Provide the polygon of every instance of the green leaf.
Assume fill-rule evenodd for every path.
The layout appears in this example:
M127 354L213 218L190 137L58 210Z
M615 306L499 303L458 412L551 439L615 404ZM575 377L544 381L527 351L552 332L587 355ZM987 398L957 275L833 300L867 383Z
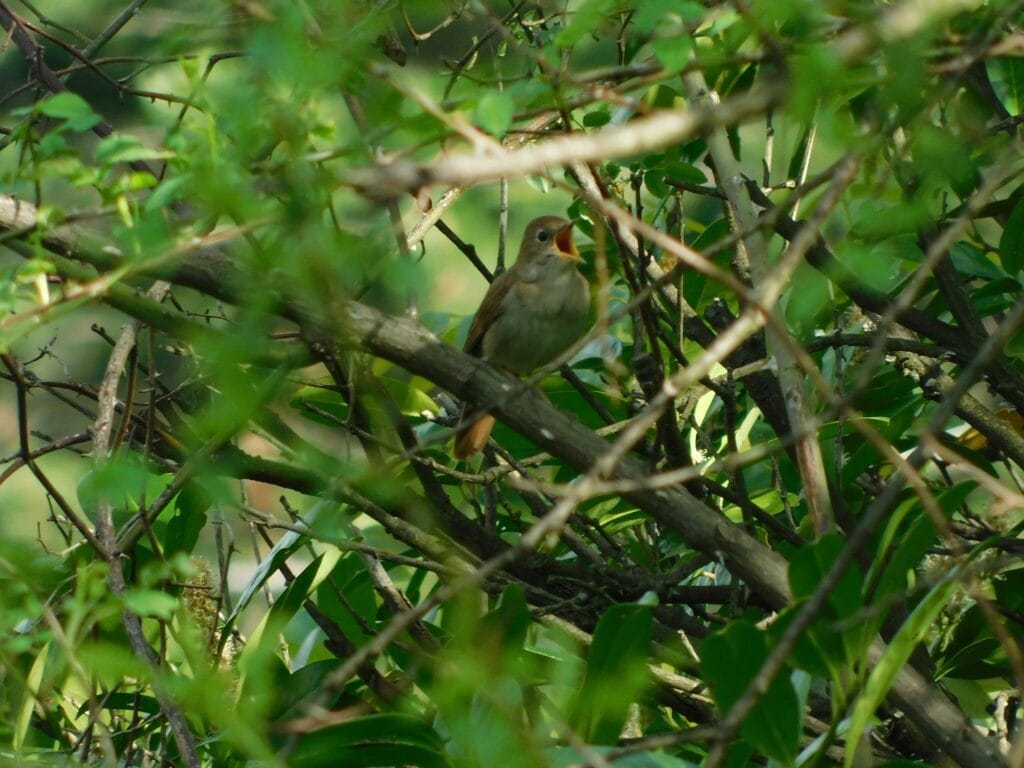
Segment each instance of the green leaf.
M804 75L793 80L791 92L787 94L787 100L792 105L794 121L809 123L817 118L816 114L820 103L825 99L832 99L836 93L842 93L848 76L840 59L835 56L832 46L827 41L809 40L790 59L790 65L794 71L804 73L814 73L813 76ZM791 174L789 178L798 178Z
M26 677L22 701L15 719L12 738L12 746L16 752L20 752L25 744L25 739L29 730L33 713L37 702L41 699L42 693L41 689L47 661L49 654L49 643L45 643L38 652ZM12 693L16 689L11 689Z
M65 91L51 96L37 104L36 108L39 113L50 117L64 120L70 129L76 131L87 131L102 121L83 98L69 91Z
M175 155L172 151L154 149L143 145L140 140L132 136L121 134L115 134L104 139L97 148L95 155L97 161L106 165L148 160L161 160L172 159Z
M132 693L111 692L103 696L99 702L100 708L111 710L125 710L142 712L156 716L160 711L160 703L155 697ZM76 716L80 717L90 710L93 702L87 699L79 707Z
M610 756L610 764L618 768L698 768L699 763L694 762L660 752L648 751L631 754ZM572 747L558 746L544 751L544 768L578 768L579 766L592 765L590 756ZM586 752L605 756L612 749L608 747L592 746Z
M584 127L596 128L607 124L611 119L610 113L606 107L601 107L585 114L582 119L582 123Z
M941 680L947 677L982 680L997 678L1009 672L1009 668L999 640L990 636L981 638L962 647L955 653L937 663L935 675L936 680Z
M151 498L162 490L169 481L169 476L153 474L144 457L134 451L123 449L110 459L100 463L82 476L76 489L79 502L83 509L91 511L100 503L109 503L119 510L126 510L133 507L139 498Z
M935 585L917 606L892 639L882 656L874 666L860 695L857 699L850 717L849 736L844 768L853 766L857 748L861 741L860 737L867 727L871 718L891 687L901 669L908 661L916 646L927 636L935 619L959 588L960 568L955 565L939 583Z
M920 227L925 226L930 219L930 214L925 205L918 201L911 201L894 204L874 199L866 198L855 209L852 219L851 235L872 242L884 240L899 235L916 233Z
M1024 60L1016 57L998 57L987 59L985 64L992 87L1000 101L1011 116L1019 115L1024 109Z
M305 418L330 427L335 427L346 422L350 412L349 407L339 392L326 386L318 386L308 385L300 388L295 392L290 402L290 406L297 410L299 414Z
M546 176L528 175L525 180L530 187L542 193L547 194L551 189L551 183Z
M10 265L0 269L0 309L5 315L14 311L15 304L18 294L18 287L17 276L20 271L18 265Z
M613 605L602 615L595 630L582 687L573 713L572 724L588 743L615 744L619 737L631 704L648 685L649 677L647 666L652 627L652 613L649 607L632 604Z
M1024 196L1015 205L1007 221L1000 240L999 247L1002 265L1008 274L1015 277L1024 267Z
M304 707L308 704L309 697L314 696L327 684L326 678L336 669L344 663L344 659L333 658L308 664L289 675L279 678L282 683L276 690L274 713L278 720L304 716Z
M667 179L672 179L698 185L705 184L708 180L706 174L699 168L691 163L681 162L670 162L663 167L663 171Z
M250 684L255 690L260 684L258 673L261 663L272 653L278 637L299 610L329 575L342 555L341 551L334 547L329 547L319 555L292 580L252 632L238 660L238 667L241 671L240 682L243 692Z
M180 492L176 500L176 512L168 522L162 540L165 557L169 558L176 553L181 552L191 554L208 519L205 513L210 506L210 498L196 482L188 482Z
M723 631L713 634L706 639L702 648L700 668L722 713L727 713L738 700L759 670L769 651L767 636L747 619L733 620ZM741 727L741 734L766 755L785 764L790 764L796 756L801 724L801 712L799 702L789 677L781 673L772 682L767 691L759 700Z
M1017 300L1020 296L1022 291L1021 285L1016 279L1005 277L1001 279L992 280L981 285L970 293L970 302L980 317L988 317L1008 310ZM1018 341L1011 337L1011 341L1007 342L1006 349L1008 353L1017 355L1024 351ZM1020 328L1013 335L1019 334Z
M274 572L275 573L291 554L303 544L306 538L304 534L294 531L287 531L277 542L270 552L253 572L245 586L232 612L225 621L224 635L229 633L241 613ZM336 508L336 504L322 501L315 505L303 516L307 525L313 526L324 510Z
M836 533L824 535L817 541L798 550L791 556L788 574L789 582L795 598L799 599L807 597L814 593L845 547L845 540ZM861 608L860 589L861 578L856 565L851 565L846 571L839 583L829 596L827 603L834 610L836 618L843 618L851 616Z
M72 166L81 169L81 164L77 157L75 157L66 137L58 132L51 132L41 138L37 146L40 159L65 157L72 162Z
M908 586L908 573L919 564L930 547L935 544L936 535L934 527L916 499L912 499L899 506L892 516L892 520L887 524L882 543L877 549L877 553L865 582L866 588L873 588L875 581L875 571L881 568L875 598L897 594L906 590ZM901 524L906 510L913 510L917 515L907 528L901 529ZM897 528L901 530L894 551L889 551L890 544L895 540Z
M951 247L949 256L957 272L962 275L979 277L991 280L1007 278L1006 272L988 256L986 252L969 243L961 241L956 243Z
M646 0L638 5L638 9L632 21L633 28L639 33L649 33L666 26L683 22L694 23L702 19L707 10L702 4L693 0Z
M692 41L689 35L685 35L655 39L652 44L655 55L668 72L678 72L684 67L689 59L692 48Z
M438 413L439 407L427 392L435 386L420 377L399 378L394 375L382 375L380 379L389 394L399 408L403 415L412 416L419 416L425 412Z
M372 638L366 635L363 626L373 627L377 620L377 605L376 594L360 558L356 553L350 552L343 555L329 577L317 590L317 605L331 620L335 622L349 640L358 645L368 642Z
M513 583L504 590L498 604L492 612L484 616L480 624L481 643L485 643L490 647L503 647L517 651L523 648L531 622L531 617L524 590L519 584Z
M912 152L912 160L914 171L924 183L939 185L949 184L961 199L969 197L978 184L978 159L971 144L952 132L929 126L922 126L916 132Z
M183 187L192 182L186 174L163 180L146 198L143 208L146 213L151 213L169 205L179 197Z
M387 713L360 717L304 735L289 757L288 764L294 768L312 768L342 766L357 768L392 765L414 765L426 768L447 768L450 764L445 756L443 742L436 732L420 719L409 715L394 713Z
M800 136L794 149L787 168L787 178L794 179L800 178L802 169L806 158L814 124L809 124L803 127Z
M292 580L275 602L267 616L267 623L276 627L280 627L299 611L302 605L327 578L343 553L332 547L325 552L319 555Z
M897 285L902 275L900 264L902 258L916 259L921 253L913 249L907 241L909 236L888 238L873 244L869 244L851 239L836 245L836 253L842 262L867 285L881 292L887 292Z
M555 44L562 48L573 47L587 36L594 34L599 30L603 23L606 15L612 12L615 4L610 0L584 0L576 6L568 24L558 32L555 38Z
M644 187L653 195L660 198L665 196L669 193L669 189L664 180L663 174L658 171L651 171L644 174Z
M131 653L125 644L101 640L87 639L75 650L78 659L91 676L101 684L109 688L116 688L128 677L147 678L146 666L135 654Z
M793 288L787 292L785 299L785 316L787 324L799 334L808 333L818 326L832 306L829 282L821 273L806 264L799 264L793 279Z
M497 137L501 137L511 124L515 110L515 106L511 98L506 94L495 91L488 91L478 102L475 112L475 119L482 128Z
M1020 612L1024 610L1024 568L1017 568L1012 570L1007 570L999 574L992 582L992 587L995 592L996 598L1000 606Z
M178 598L158 590L136 589L128 592L125 596L125 605L128 610L142 617L152 617L164 619L170 619L178 608Z
M801 665L813 673L822 674L822 666L832 675L836 684L843 688L843 669L858 664L875 631L869 621L842 621L856 617L862 608L860 569L854 563L846 571L836 588L832 590L822 612L800 639L795 657ZM792 554L789 569L789 580L795 597L800 601L814 593L845 547L845 540L836 534L829 534ZM770 629L770 634L777 637L785 622L781 622ZM797 609L795 605L791 612L795 615Z

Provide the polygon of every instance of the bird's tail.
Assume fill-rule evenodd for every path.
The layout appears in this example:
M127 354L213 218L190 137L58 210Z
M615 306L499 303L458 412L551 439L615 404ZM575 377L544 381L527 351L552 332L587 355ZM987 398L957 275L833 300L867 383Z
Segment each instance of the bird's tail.
M468 406L464 406L460 418L460 423L467 425L456 432L453 454L457 459L464 460L471 458L479 452L486 444L495 423L495 419L491 414L471 411Z

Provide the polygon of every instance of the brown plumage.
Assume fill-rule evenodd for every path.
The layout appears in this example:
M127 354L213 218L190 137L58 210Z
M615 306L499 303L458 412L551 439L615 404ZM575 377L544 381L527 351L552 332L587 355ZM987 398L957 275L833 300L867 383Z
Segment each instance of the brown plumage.
M590 298L589 285L576 268L580 258L572 241L572 222L559 217L545 216L533 220L527 226L515 264L492 283L473 319L463 350L483 358L493 365L523 376L551 361L576 341L586 329ZM453 454L465 460L480 451L486 443L494 424L494 417L467 404L459 421L466 425L457 432Z

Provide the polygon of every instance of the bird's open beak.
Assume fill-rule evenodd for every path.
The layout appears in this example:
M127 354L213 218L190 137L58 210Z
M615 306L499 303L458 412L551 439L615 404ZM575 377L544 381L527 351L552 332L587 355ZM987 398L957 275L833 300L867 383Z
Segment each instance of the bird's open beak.
M555 244L560 256L564 259L577 262L583 261L574 244L572 236L572 229L573 225L571 222L555 235Z

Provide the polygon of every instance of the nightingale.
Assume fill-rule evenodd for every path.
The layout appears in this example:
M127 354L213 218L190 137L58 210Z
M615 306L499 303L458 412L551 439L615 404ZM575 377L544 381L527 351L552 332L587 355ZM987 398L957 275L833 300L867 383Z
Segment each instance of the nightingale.
M554 359L582 336L587 327L590 304L589 284L575 266L582 261L572 240L572 222L556 216L545 216L534 219L527 225L515 264L492 282L473 319L463 350L518 376L524 376ZM460 422L466 425L457 432L453 452L457 459L468 459L484 448L496 420L492 415L467 403L463 408Z

